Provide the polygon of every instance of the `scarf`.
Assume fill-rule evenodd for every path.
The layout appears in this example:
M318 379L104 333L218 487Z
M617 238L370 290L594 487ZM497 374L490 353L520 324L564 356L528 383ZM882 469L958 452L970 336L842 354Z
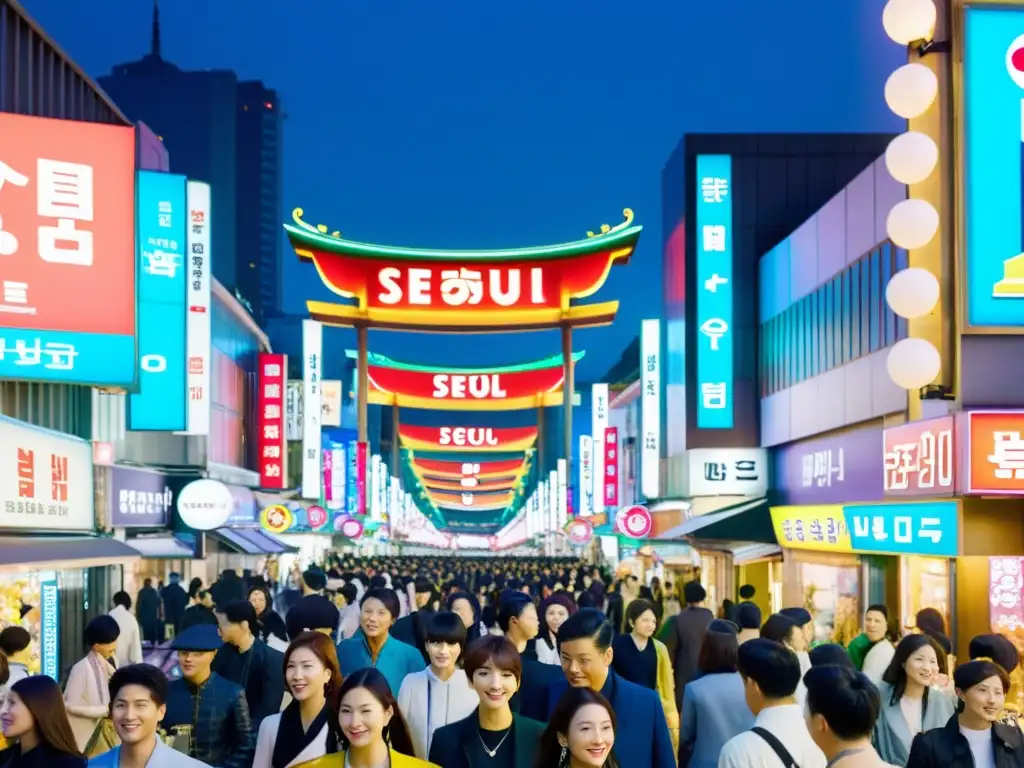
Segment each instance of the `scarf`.
M308 746L317 738L325 726L328 727L327 754L336 752L338 743L336 729L331 723L337 724L337 718L327 703L304 733L298 701L293 701L282 711L271 762L273 768L285 768Z

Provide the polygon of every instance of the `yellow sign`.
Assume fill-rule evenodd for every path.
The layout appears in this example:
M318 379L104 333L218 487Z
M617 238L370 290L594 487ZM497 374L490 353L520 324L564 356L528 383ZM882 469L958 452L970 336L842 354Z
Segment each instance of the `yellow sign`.
M842 505L813 505L809 506L793 506L771 507L770 512L777 543L784 548L809 550L822 552L849 553L854 552L850 535Z
M272 505L262 510L260 517L260 521L263 528L269 532L277 534L286 532L290 529L294 522L294 517L290 509L283 505Z

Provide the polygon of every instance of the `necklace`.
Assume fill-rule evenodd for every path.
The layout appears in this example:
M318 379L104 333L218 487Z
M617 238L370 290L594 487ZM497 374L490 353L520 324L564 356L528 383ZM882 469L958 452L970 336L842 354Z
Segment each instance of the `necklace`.
M511 732L511 727L505 734L494 748L493 750L488 748L486 742L485 743L479 730L477 731L479 740L485 751L490 758L494 758Z

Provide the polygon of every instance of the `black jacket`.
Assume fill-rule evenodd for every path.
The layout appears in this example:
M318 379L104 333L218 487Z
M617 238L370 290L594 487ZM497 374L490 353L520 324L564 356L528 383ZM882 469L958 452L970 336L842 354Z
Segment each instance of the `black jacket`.
M424 609L420 609L398 619L389 630L392 637L399 640L419 650L425 661L429 666L430 658L426 648L426 633L427 623L434 612Z
M191 725L189 756L215 768L251 768L255 750L256 734L253 729L244 689L214 673L198 688L182 678L169 682L165 716L160 725L164 730L173 733L176 726Z
M217 653L212 666L213 671L227 680L243 687L246 692L246 698L251 718L253 731L258 734L260 724L267 716L280 713L285 691L283 654L259 640L255 640L249 651L242 655L234 645L225 644Z
M41 745L22 756L18 743L0 752L0 768L86 768L87 760L83 757L79 757L55 750L45 745Z
M960 732L958 717L954 715L943 728L939 728L917 735L913 741L908 761L907 768L974 768L974 762L967 739ZM992 727L992 743L994 751L996 768L1024 768L1024 739L1020 730L1001 723L995 723Z
M677 710L681 713L685 684L698 677L700 672L698 663L700 651L708 626L715 616L708 608L690 606L682 610L671 622L666 624L664 634L659 634L659 638L665 643L673 667Z
M480 740L478 712L474 711L470 716L460 721L439 728L434 734L429 754L429 762L444 768L483 768L489 763ZM515 768L533 768L542 735L546 727L542 723L513 714L513 731L511 735Z

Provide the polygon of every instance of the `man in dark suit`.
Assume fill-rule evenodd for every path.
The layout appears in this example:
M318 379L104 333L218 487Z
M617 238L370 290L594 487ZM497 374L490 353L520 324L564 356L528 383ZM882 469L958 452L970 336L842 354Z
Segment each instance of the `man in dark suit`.
M683 593L686 606L673 620L665 625L666 631L662 637L673 663L675 683L675 694L678 711L682 712L682 702L685 685L700 675L698 663L701 648L708 626L714 617L711 611L702 605L706 597L706 591L698 581L693 581L684 585Z

